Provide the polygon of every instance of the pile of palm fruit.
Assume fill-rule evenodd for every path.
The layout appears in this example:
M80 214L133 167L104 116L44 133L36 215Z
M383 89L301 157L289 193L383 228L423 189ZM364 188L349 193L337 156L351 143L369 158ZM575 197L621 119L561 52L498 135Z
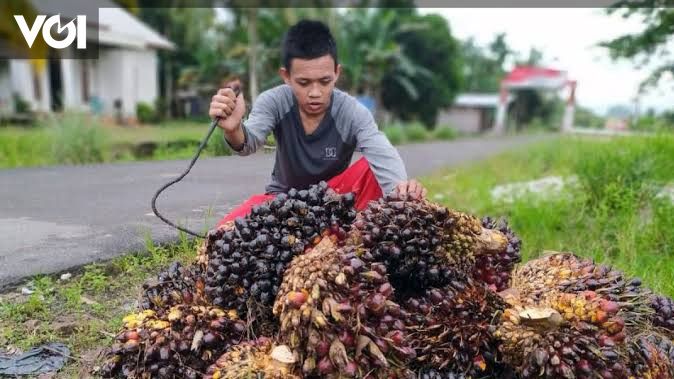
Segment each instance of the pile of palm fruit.
M127 317L99 372L103 377L240 379L247 378L421 378L425 379L494 378L674 378L674 301L655 294L615 269L569 253L548 253L519 267L521 242L504 220L476 217L423 200L402 199L392 195L374 202L361 212L354 209L354 194L337 194L323 182L302 191L294 189L252 209L251 214L210 232L192 265L174 264L143 286L139 310Z

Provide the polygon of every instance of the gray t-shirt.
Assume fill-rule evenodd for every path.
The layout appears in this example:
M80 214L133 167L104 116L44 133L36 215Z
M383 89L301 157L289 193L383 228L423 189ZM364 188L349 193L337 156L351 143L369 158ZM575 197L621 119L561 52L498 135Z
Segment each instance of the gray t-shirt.
M350 164L354 151L360 151L367 160L383 192L387 194L400 182L407 179L406 169L398 152L378 128L369 110L359 103L355 98L340 90L334 89L331 102L325 116L315 131L310 135L306 135L302 125L297 103L290 86L284 84L268 90L259 95L243 125L245 140L243 147L237 153L243 156L253 153L264 144L269 133L273 131L276 141L276 157L270 183L266 188L267 193L285 192L291 188L304 189L322 180L327 180L343 172Z

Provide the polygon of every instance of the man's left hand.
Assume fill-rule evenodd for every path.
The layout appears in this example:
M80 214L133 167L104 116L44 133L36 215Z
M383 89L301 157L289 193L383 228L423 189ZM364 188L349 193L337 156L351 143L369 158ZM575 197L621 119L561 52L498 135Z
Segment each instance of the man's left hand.
M403 199L407 198L414 199L421 199L425 198L427 191L420 182L414 179L410 179L412 180L405 181L398 184L393 191L393 195L394 194Z

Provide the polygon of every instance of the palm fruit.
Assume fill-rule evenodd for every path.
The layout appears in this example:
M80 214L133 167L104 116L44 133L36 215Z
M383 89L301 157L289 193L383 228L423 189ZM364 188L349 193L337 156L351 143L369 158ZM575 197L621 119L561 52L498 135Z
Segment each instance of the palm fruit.
M227 311L214 307L183 305L173 306L166 314L159 314L150 309L126 316L123 320L124 325L123 330L117 336L101 372L104 377L149 378L196 378L226 349L240 340L246 329L245 323L239 319L235 311Z
M674 378L674 342L669 338L660 334L654 333L649 333L630 339L627 349L627 360L630 373L629 379L643 378L648 379L670 379Z
M515 291L506 296L509 306L500 317L500 324L494 335L502 342L499 348L503 355L503 359L523 378L624 378L627 369L620 353L625 344L624 320L618 316L620 304L602 297L592 290L579 293L561 293L553 291L547 294L539 301L518 297Z
M208 257L213 255L213 250L216 241L222 239L225 232L229 231L234 229L234 221L228 221L216 228L209 230L206 235L206 239L202 243L197 249L197 256L196 263L202 266L202 269L206 267L208 263Z
M654 312L652 318L652 322L654 326L665 329L672 336L674 336L674 301L670 298L658 295L652 295L650 299L650 305Z
M406 363L414 356L414 350L406 344L407 339L399 305L392 301L393 288L387 280L386 267L380 263L366 263L358 257L356 248L348 246L338 249L330 238L324 238L315 248L302 255L295 257L286 272L274 306L274 314L281 320L279 342L287 345L297 357L297 362L305 376L317 375L329 378L347 377L398 378L412 375L405 368Z
M403 313L412 346L415 348L417 357L413 363L413 368L420 367L429 372L460 372L473 377L481 377L497 368L496 356L498 352L496 342L493 336L494 316L504 309L505 303L499 296L481 284L470 281L463 283L455 282L442 288L427 289L422 296L416 296L402 301Z
M419 372L417 376L420 379L469 379L465 374L448 370L424 369Z
M297 375L293 370L294 358L287 346L278 346L274 347L272 340L266 337L261 337L255 340L243 342L232 347L216 360L214 364L209 367L202 379L237 379L260 378L291 379L298 379L302 376Z
M164 311L175 305L182 304L194 304L201 305L206 304L204 289L205 284L201 267L197 265L192 265L185 267L178 262L173 262L167 270L160 273L155 280L146 281L143 285L143 294L140 305L142 309L151 309L158 312Z
M506 236L508 242L505 249L489 254L480 254L476 256L475 268L473 270L473 277L488 285L495 291L502 291L508 288L512 272L516 264L521 261L521 241L510 228L504 219L495 220L489 217L482 218L482 227L492 230L497 230Z
M465 275L473 268L475 255L504 250L508 241L500 232L484 229L478 219L470 215L445 208L424 200L401 200L391 195L376 202L370 202L369 206L361 212L353 225L356 230L352 238L370 250L370 254L366 254L366 260L381 262L385 264L390 274L392 284L397 288L416 290L432 287L438 287Z
M613 269L608 266L594 263L591 259L582 258L570 253L554 253L529 261L514 271L511 287L519 292L521 297L537 300L552 290L568 293L579 293L583 291L593 291L605 298L621 304L621 317L627 321L629 325L641 327L646 324L653 311L649 305L650 292L641 286L641 282L638 278L628 279L622 272Z
M356 216L356 212L353 208L355 198L352 193L340 195L329 188L324 181L305 190L292 189L287 193L278 194L274 199L264 204L253 207L250 215L244 218L239 218L234 221L234 227L223 227L209 236L209 244L203 248L201 261L206 263L205 291L208 298L214 305L226 308L234 308L241 314L247 314L264 319L271 316L271 308L285 269L293 257L320 240L320 234L329 231L344 238L348 226Z

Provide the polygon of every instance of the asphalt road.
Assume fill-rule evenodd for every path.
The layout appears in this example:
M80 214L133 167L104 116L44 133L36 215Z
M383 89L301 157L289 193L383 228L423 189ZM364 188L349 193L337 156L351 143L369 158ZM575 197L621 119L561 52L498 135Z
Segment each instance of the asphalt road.
M152 213L150 201L157 188L178 175L186 168L188 161L144 162L0 170L0 277L0 288L17 282L29 275L64 271L90 262L106 260L127 252L143 250L148 237L157 242L168 242L177 239L177 231L164 224ZM202 158L183 181L164 191L158 202L158 209L169 218L180 222L195 230L203 230L213 225L227 212L251 194L263 192L273 165L274 154L258 154L248 157ZM399 150L412 177L428 174L437 169L487 157L493 154L544 138L544 136L520 136L514 137L486 138L401 146Z

